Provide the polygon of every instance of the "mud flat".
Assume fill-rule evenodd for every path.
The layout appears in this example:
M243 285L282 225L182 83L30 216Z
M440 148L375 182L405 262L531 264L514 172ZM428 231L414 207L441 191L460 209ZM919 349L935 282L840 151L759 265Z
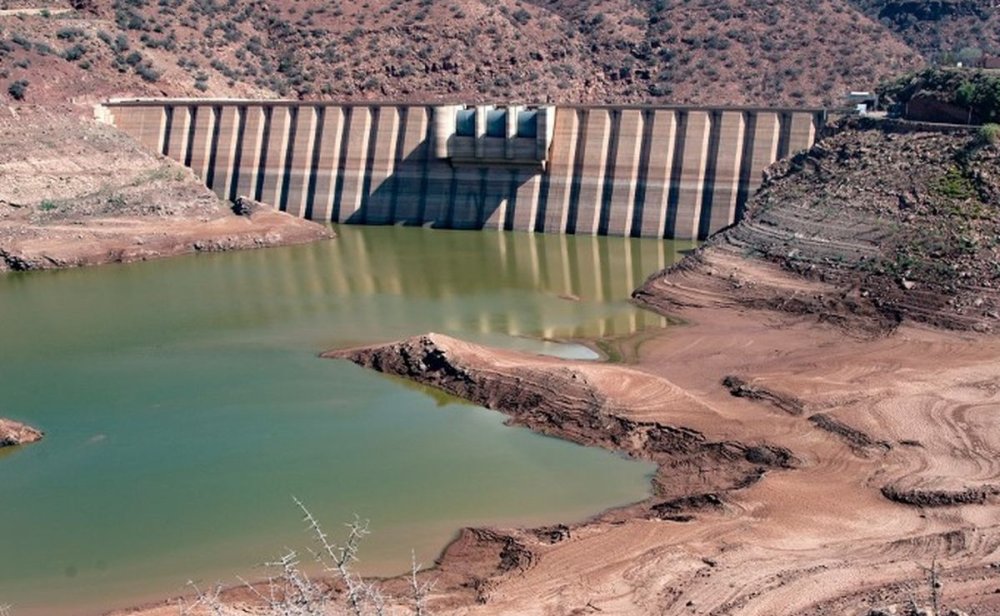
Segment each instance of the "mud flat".
M131 262L195 252L255 248L308 242L333 237L330 229L264 207L250 207L240 215L218 199L189 171L164 157L147 152L129 138L111 128L75 116L75 110L57 111L30 108L10 109L0 115L0 259L0 272L85 266L114 262Z

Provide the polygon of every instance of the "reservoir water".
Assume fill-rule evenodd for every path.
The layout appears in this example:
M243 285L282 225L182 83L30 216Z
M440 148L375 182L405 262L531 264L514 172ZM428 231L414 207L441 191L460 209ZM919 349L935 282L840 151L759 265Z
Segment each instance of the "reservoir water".
M569 356L593 356L585 347L551 341L624 335L666 322L627 303L630 291L649 274L674 261L689 244L621 238L440 231L397 227L340 227L338 240L305 246L191 257L86 270L0 275L0 415L24 421L47 431L42 443L0 453L0 605L12 604L14 616L86 615L185 592L187 580L235 582L235 575L261 576L257 564L311 544L291 497L300 498L334 535L355 514L370 519L373 532L362 548L362 572L387 575L407 570L412 550L429 564L461 526L520 525L575 521L646 496L652 466L503 425L503 415L317 354L331 348L378 342L433 331L490 344Z

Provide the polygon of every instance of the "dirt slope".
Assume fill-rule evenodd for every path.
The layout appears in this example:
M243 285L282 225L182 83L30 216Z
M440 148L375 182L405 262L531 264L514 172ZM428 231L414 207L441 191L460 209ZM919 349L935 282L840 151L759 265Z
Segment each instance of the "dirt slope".
M998 404L997 340L962 339L946 333L905 327L889 338L846 339L838 328L815 326L810 319L757 311L736 314L731 308L680 308L689 323L643 344L638 365L628 367L539 357L478 346L435 334L377 347L331 353L377 370L430 384L509 414L514 422L550 434L625 451L660 461L654 498L644 504L606 513L583 525L541 529L480 529L464 531L440 558L435 608L445 614L545 614L552 613L670 614L867 615L870 609L930 604L932 600L921 566L942 565L941 605L989 615L999 608L1000 529L997 525L1000 436L993 416ZM622 433L622 420L641 426L668 426L682 434L701 434L729 442L766 443L770 451L790 451L782 470L733 487L725 471L738 471L742 456L712 457L673 438L662 448L646 432ZM747 388L771 395L734 397L722 376L736 373Z
M298 243L331 237L330 228L261 207L241 217L205 187L190 171L159 155L152 154L113 128L74 116L70 110L47 111L22 109L19 114L9 110L0 120L0 271L56 268L143 260L198 251L214 251Z
M301 98L503 100L589 102L655 101L724 104L838 104L846 90L873 87L878 80L922 65L921 55L893 37L891 31L842 0L801 2L724 0L525 0L422 2L375 0L362 4L340 0L255 0L239 3L176 1L81 0L73 3L80 9L56 14L71 3L41 0L31 6L52 6L50 15L0 15L0 95L13 98L7 89L18 82L28 82L19 93L27 102L49 102L120 95L288 96Z
M906 319L957 329L996 330L1000 320L1000 147L983 143L975 131L922 130L919 126L851 120L809 150L773 168L761 191L751 199L745 220L713 237L695 256L652 278L634 295L642 303L665 310L687 303L723 303L779 309L875 331L887 332Z

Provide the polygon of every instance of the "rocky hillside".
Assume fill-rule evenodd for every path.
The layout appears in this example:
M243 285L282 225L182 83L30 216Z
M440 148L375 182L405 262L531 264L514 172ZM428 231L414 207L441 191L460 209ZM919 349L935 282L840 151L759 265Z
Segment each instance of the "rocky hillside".
M995 0L851 0L854 4L868 15L896 33L900 39L932 61L938 62L973 61L982 53L1000 54L1000 7Z
M286 96L303 98L505 100L710 102L716 104L837 104L846 90L872 87L881 79L924 64L921 55L893 36L889 28L844 0L407 0L372 0L362 3L334 0L6 0L7 13L0 17L0 97L39 103L120 95Z
M637 294L638 299L667 310L684 293L679 287L696 288L732 297L740 304L816 315L823 319L884 331L907 319L955 329L1000 330L1000 148L988 128L923 131L915 125L891 122L880 123L855 119L844 123L810 149L773 168L761 191L751 200L746 220L712 238L693 258L686 259L673 270L653 276ZM785 279L767 273L770 267L784 273Z

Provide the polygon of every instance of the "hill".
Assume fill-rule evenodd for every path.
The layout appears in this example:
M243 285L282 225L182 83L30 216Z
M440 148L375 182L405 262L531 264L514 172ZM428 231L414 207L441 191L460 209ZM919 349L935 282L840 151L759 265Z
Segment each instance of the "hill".
M295 98L380 99L518 100L568 102L657 102L731 104L829 104L839 102L846 90L873 87L879 80L923 65L921 55L893 36L889 28L844 0L559 0L370 0L364 3L318 0L71 0L8 0L0 25L0 96L35 103L140 95L282 96ZM41 14L9 14L11 10L47 7Z
M761 190L749 201L746 219L713 237L693 255L668 271L652 276L635 297L655 307L668 308L687 297L681 288L693 288L735 304L818 316L822 320L880 333L891 331L902 321L915 321L958 330L995 331L1000 323L1000 222L1000 151L994 131L987 129L945 128L927 132L912 124L850 119L808 150L773 167ZM820 283L837 291L816 291Z
M898 38L933 62L952 63L956 61L973 62L984 53L1000 56L1000 6L993 0L852 0L854 5L895 33Z

